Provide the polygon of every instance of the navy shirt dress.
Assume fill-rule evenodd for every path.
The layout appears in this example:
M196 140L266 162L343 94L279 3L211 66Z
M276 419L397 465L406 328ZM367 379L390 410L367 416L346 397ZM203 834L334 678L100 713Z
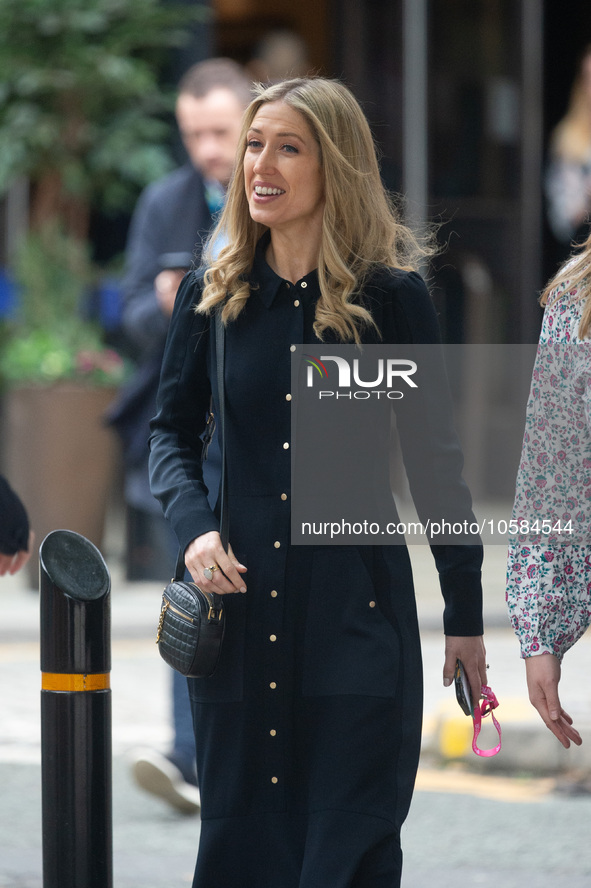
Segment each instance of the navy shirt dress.
M225 595L227 626L220 663L212 678L189 680L197 746L197 761L202 800L202 827L193 888L397 888L401 871L400 829L409 809L419 755L422 705L421 653L410 563L406 546L290 546L290 349L297 343L320 344L312 329L319 290L316 271L292 285L275 274L263 259L267 237L258 248L251 278L251 294L240 316L226 327L226 434L230 541L237 558L247 566L247 594ZM151 485L184 548L199 534L220 528L209 506L200 466L201 440L212 390L216 401L214 340L210 318L193 313L202 288L198 273L189 273L180 288L170 326L151 441ZM377 271L364 288L364 301L372 312L385 343L438 342L438 325L428 292L419 275L385 268ZM444 626L447 635L482 634L481 550L480 546L433 546L445 601ZM459 447L451 428L441 444L453 466L462 466ZM363 340L378 343L375 332L368 331Z

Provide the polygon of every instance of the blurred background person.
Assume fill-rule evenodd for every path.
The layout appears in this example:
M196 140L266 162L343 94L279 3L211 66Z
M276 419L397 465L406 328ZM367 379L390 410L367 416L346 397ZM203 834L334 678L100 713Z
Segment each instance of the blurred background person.
M251 98L251 81L236 61L219 57L193 65L180 79L176 108L177 126L189 160L169 175L149 185L141 195L132 218L126 250L126 266L122 285L124 333L137 369L110 412L110 420L122 439L125 476L124 488L127 511L127 579L170 580L174 567L178 545L148 487L148 451L149 421L156 411L156 394L167 331L179 283L190 265L199 263L202 246L217 213L221 210L232 171L243 111ZM195 767L195 749L186 680L173 671L173 745L167 756L151 749L141 753L134 762L134 774L139 784L187 814L197 811L200 803ZM210 450L206 476L213 496L217 496L218 475L214 449Z
M127 572L129 579L170 579L169 566L161 563L169 550L169 539L160 511L149 490L147 470L148 423L155 411L155 397L166 334L177 288L185 271L194 262L199 263L202 242L209 230L215 214L221 209L232 168L242 112L250 97L250 82L239 64L229 59L211 59L193 66L181 77L176 105L176 116L180 135L188 156L187 162L167 176L149 185L141 195L132 218L126 249L125 271L122 286L124 335L137 369L132 380L121 394L110 417L122 437L125 463L125 495L128 524Z
M571 243L583 243L588 235L588 221L591 208L591 43L584 49L572 89L567 112L552 132L550 144L550 157L546 179L548 221L554 235L563 247L563 260L570 250Z
M303 38L295 32L288 29L275 29L266 33L256 45L253 54L246 67L253 80L263 83L271 83L292 77L303 76L310 72L310 63L307 44Z
M29 560L34 540L34 536L30 530L27 512L22 502L4 477L0 475L0 576L16 574Z

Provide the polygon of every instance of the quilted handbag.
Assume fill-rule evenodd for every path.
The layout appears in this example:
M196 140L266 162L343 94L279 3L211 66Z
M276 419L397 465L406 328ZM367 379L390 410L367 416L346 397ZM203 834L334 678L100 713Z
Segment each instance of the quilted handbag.
M156 639L160 654L169 665L187 677L210 677L218 664L225 628L225 616L222 596L202 590L196 583L184 581L185 568L184 554L181 549L178 556L174 577L164 590ZM216 359L219 400L219 420L221 459L220 501L221 505L220 535L224 550L228 550L228 527L224 422L225 417L224 378L224 328L217 314L214 321L216 340ZM210 419L204 442L204 455L207 453L208 438L213 434L210 409Z
M160 654L167 663L182 674L189 677L208 677L212 675L217 665L221 649L225 625L225 617L221 595L204 591L195 583L176 578L164 589L157 635L157 642ZM184 574L184 560L181 569Z

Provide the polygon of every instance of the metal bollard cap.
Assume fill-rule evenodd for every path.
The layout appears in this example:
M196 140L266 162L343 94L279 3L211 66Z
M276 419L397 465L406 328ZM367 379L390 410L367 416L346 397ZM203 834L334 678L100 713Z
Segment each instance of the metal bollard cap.
M52 583L61 589L64 594L79 600L95 600L107 594L110 588L110 576L104 560L98 548L82 535L70 530L55 530L47 535L40 546L39 554L41 569L45 571Z

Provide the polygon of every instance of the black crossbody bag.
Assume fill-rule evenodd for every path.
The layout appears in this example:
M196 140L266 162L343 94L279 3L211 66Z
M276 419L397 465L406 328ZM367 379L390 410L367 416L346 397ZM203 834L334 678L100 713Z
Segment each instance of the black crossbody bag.
M210 677L214 672L220 656L225 626L225 616L222 596L202 590L196 583L184 581L185 568L184 553L181 549L178 556L174 577L163 593L156 640L160 654L169 665L187 677ZM220 512L220 535L223 549L228 551L228 519L226 479L224 362L224 328L220 316L217 312L214 318L219 406L218 420L221 456ZM215 428L211 409L204 441L204 459Z

